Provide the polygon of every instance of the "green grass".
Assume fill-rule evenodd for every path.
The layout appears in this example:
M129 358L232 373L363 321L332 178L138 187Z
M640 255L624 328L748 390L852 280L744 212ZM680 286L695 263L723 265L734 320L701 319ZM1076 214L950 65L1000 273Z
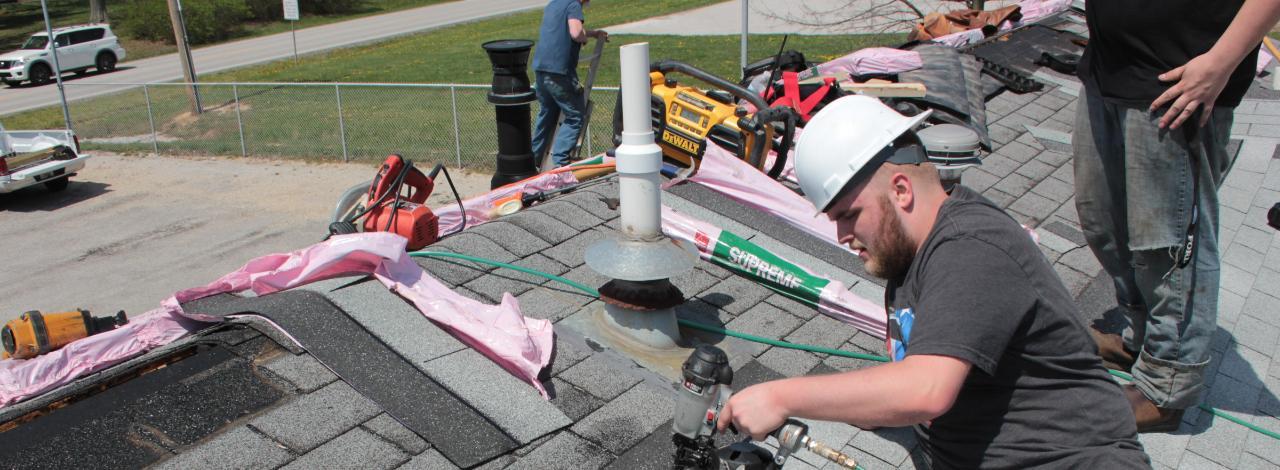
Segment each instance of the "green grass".
M157 143L162 153L240 155L239 124L243 121L248 155L331 159L342 156L335 92L331 87L300 88L296 87L242 86L237 90L242 105L238 122L231 87L202 86L206 112L197 119L189 115L187 99L181 86L150 87L156 131L176 141ZM487 84L491 79L491 67L479 44L489 40L508 38L536 38L539 10L436 30L376 44L305 57L298 63L284 61L202 76L202 82L330 82ZM490 164L495 151L493 109L485 100L485 89L459 89L454 97L445 89L349 87L343 88L343 123L350 158L375 161L396 150L421 161L453 161L460 157L455 153L452 106L456 97L463 164L476 165ZM597 86L618 85L618 46L648 41L652 59L679 59L736 82L739 75L739 36L675 36L613 35L607 46L598 71ZM134 143L88 143L85 147L119 151L151 151L150 126L142 90L70 103L76 130L84 138L144 136ZM618 24L708 4L715 0L664 0L649 2L598 0L586 11L589 28ZM900 43L902 35L850 35L846 36L791 36L787 48L800 50L813 62L825 61L865 47ZM597 151L610 142L614 94L601 91L592 96L597 103L591 124L591 138ZM62 127L61 109L52 107L3 118L10 129ZM782 36L754 35L749 40L749 56L752 60L775 54Z
M44 22L39 0L24 0L13 4L0 5L0 50L7 51L16 48L32 33L45 30ZM324 15L303 15L295 26L299 29L440 3L451 0L370 0L356 11L344 14ZM89 19L88 0L49 0L50 20L54 27L74 25L87 23ZM126 62L176 52L176 46L162 42L135 39L129 36L127 31L115 30L128 54ZM249 22L234 36L222 42L226 42L290 31L290 21ZM108 2L108 16L118 18L128 14L121 6L114 6ZM194 47L206 46L211 44L202 44Z

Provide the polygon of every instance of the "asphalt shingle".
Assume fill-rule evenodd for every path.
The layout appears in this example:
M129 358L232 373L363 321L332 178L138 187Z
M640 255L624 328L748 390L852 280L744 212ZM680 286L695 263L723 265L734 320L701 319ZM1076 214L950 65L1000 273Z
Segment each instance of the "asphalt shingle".
M1248 429L1240 426L1214 425L1192 436L1188 445L1188 450L1224 466L1228 468L1234 468L1242 453L1249 433ZM1219 376L1210 390L1206 402L1212 406L1228 410L1251 409L1257 402L1259 389L1229 377ZM1199 419L1202 424L1206 421L1213 422L1221 420L1204 412Z
M581 191L567 194L557 200L575 205L603 221L608 221L620 216L620 212L616 209L610 207L610 205L603 200L604 196L596 192ZM617 192L616 185L612 185L612 194L616 197ZM607 192L606 186L601 186L601 192Z
M584 262L584 254L587 248L596 242L608 237L616 236L614 234L610 234L597 230L586 230L579 233L565 241L558 244L542 253L553 259L569 267L580 267Z
M553 245L557 245L579 234L579 231L555 218L543 216L540 208L535 207L533 210L521 212L504 217L499 220L515 225Z
M526 316L534 318L545 319L556 322L578 311L582 306L591 301L590 297L567 292L543 288L535 288L518 296L517 300L522 313Z
M472 349L468 349L431 361L426 366L426 370L430 376L477 410L522 445L572 423L568 417L547 401L531 386L521 381L489 359ZM494 393L497 389L503 393Z
M612 357L605 353L596 353L558 375L559 378L587 391L593 395L606 401L612 400L639 382L641 378L627 372L626 369L635 367L634 363L628 364L629 360L617 357Z
M771 295L771 291L760 286L751 281L741 277L734 276L726 279L699 294L700 299L736 315L741 313L759 304L766 298Z
M194 447L153 467L159 470L226 469L248 469L268 467L277 467L290 461L293 457L287 449L242 424L205 443Z
M992 189L998 190L1011 196L1017 197L1021 196L1031 189L1033 185L1033 180L1020 174L1014 173L1006 176L999 182L992 186Z
M1101 272L1102 268L1100 264L1094 256L1091 250L1080 248L1064 253L1059 262L1070 267L1075 270L1080 272L1089 277L1095 276Z
M878 430L858 432L850 441L849 445L874 456L895 466L900 465L907 460L912 449L916 444L916 437L914 431L910 428L883 428Z
M1040 151L1020 142L1012 142L997 149L995 153L1005 156L1020 163L1025 163L1031 161Z
M801 324L802 320L768 304L758 303L726 325L728 329L753 335L775 339L780 339L796 329ZM767 345L756 343L751 343L754 354L758 355L766 349Z
M361 395L344 382L337 381L311 394L303 395L284 405L252 420L249 424L273 439L283 443L300 453L309 451L357 426L380 413L381 409L371 401Z
M542 204L539 207L541 213L555 218L578 231L583 231L599 225L604 222L601 218L597 217L589 212L574 204L558 199L553 200Z
M1037 221L1045 221L1061 204L1035 193L1029 193L1024 195L1010 205L1008 209L1024 214L1033 218Z
M399 467L399 470L455 470L459 468L454 465L436 450L429 449L424 452L414 457L403 465Z
M516 297L532 289L537 285L521 279L517 279L512 275L512 271L501 271L484 275L463 285L468 289L484 297L492 303L500 303L505 293Z
M787 335L784 339L789 342L819 346L830 348L837 348L851 338L857 330L835 319L822 315L814 318L802 324L794 331Z
M1257 318L1249 312L1244 312L1231 331L1236 342L1269 357L1274 357L1278 338L1280 338L1280 328L1269 324Z
M297 355L285 353L277 357L262 363L262 367L280 376L295 386L300 393L309 393L338 379L329 369L308 354Z
M369 431L382 438L394 444L402 450L411 455L417 455L430 448L430 444L386 413L383 413L366 422L362 426Z
M599 409L605 402L563 380L556 378L551 381L552 386L548 391L553 391L552 403L574 422L578 422L583 418Z
M466 346L427 318L415 306L389 290L379 282L370 280L330 292L327 296L354 320L419 369L428 361L462 349Z
M551 246L547 241L542 239L518 226L499 219L499 220L477 227L469 231L476 233L502 246L508 251L519 257L525 257L546 250Z
M391 444L360 428L356 428L344 434L316 449L300 457L283 468L293 470L313 469L317 468L362 470L369 469L391 469L408 460L409 456Z
M1138 434L1138 439L1149 457L1153 463L1165 465L1171 468L1176 468L1186 450L1191 436L1187 434L1155 433Z
M660 425L670 419L672 406L674 401L671 395L646 383L640 383L619 397L573 425L571 429L574 433L598 444L616 455L621 453L635 444L655 430Z
M553 438L525 456L517 460L509 469L543 469L554 468L597 469L602 468L609 464L613 459L612 455L600 447L569 432L561 432Z
M558 375L569 368L577 364L591 355L592 351L589 346L581 344L585 341L575 332L568 330L562 326L557 326L554 341L554 347L551 365L551 375Z
M810 352L778 347L772 347L755 359L761 364L786 376L800 376L804 375L815 366L819 364L822 359Z

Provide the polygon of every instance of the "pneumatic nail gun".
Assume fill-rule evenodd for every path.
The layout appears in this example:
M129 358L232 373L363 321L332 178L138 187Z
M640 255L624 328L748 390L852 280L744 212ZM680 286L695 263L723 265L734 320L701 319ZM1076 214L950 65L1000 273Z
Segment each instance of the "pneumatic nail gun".
M733 373L726 354L717 347L700 344L682 365L682 382L673 419L673 442L676 448L672 470L773 470L782 468L788 458L798 450L804 448L845 468L854 469L858 467L853 459L810 438L807 424L790 418L778 429L769 434L778 441L778 449L775 454L748 439L720 448L715 447L714 435L721 410L733 393L731 387Z

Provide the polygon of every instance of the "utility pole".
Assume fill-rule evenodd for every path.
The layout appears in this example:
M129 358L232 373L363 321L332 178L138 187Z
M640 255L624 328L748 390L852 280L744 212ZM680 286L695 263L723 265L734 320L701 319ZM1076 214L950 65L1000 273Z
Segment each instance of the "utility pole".
M196 76L187 37L187 33L181 7L181 0L167 0L169 8L175 39L184 76L188 86L187 92L191 103L193 114L201 114L203 109L198 89L196 83Z

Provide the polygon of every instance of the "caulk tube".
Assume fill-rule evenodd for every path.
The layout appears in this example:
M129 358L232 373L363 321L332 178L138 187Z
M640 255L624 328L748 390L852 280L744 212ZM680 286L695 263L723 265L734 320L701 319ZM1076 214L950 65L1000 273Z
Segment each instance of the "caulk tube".
M815 273L737 235L664 206L662 206L663 229L667 236L692 242L697 248L701 258L754 281L787 297L817 308L819 312L880 338L885 335L887 317L883 307L848 291L842 283Z
M652 241L661 237L659 175L662 165L661 148L655 143L651 122L651 88L649 76L649 64L648 43L627 44L620 48L621 66L621 86L623 113L623 130L621 136L621 143L615 151L619 178L621 231L624 238L639 241Z

